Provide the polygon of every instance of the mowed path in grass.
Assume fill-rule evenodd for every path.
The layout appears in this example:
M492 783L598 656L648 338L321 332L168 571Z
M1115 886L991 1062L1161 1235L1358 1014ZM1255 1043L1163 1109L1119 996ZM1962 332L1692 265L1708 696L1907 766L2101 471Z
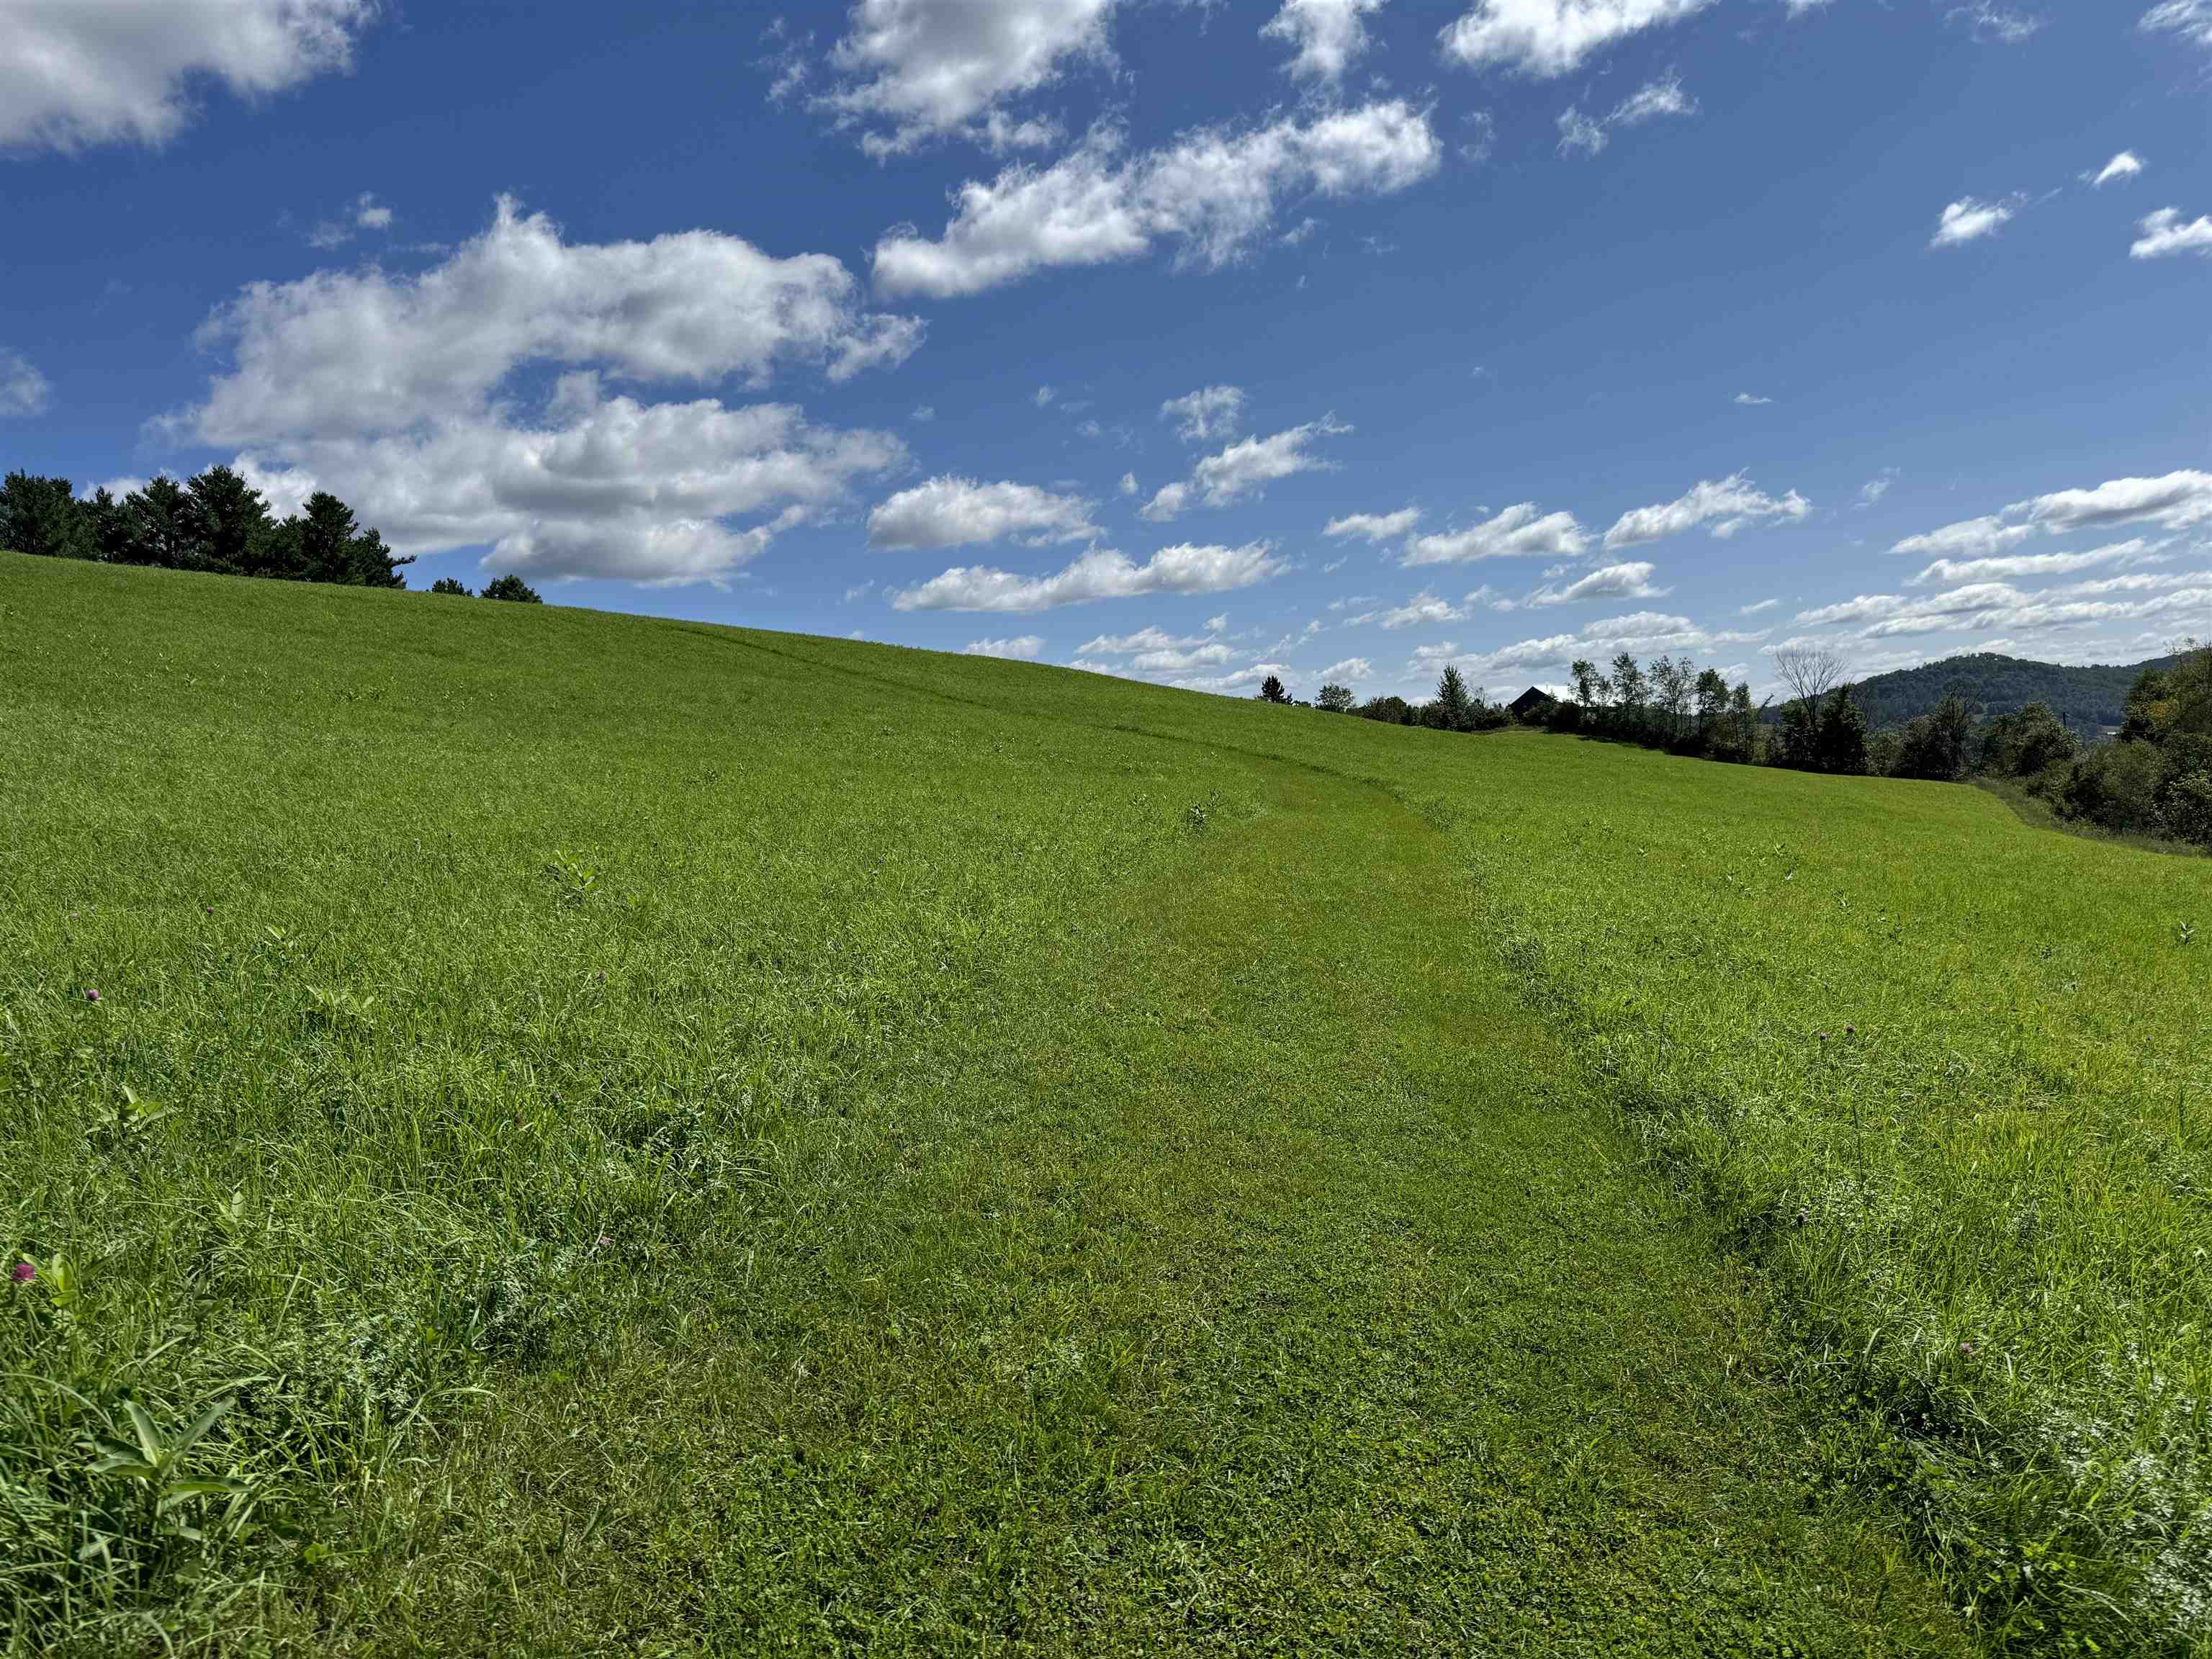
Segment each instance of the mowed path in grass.
M1964 1651L1962 1638L1883 1518L1823 1492L1804 1417L1776 1378L1779 1352L1760 1297L1577 1097L1576 1063L1520 1006L1443 836L1370 781L1226 749L1209 757L1245 777L1249 815L1206 829L1174 874L1115 896L1097 948L1059 956L1026 997L993 1008L903 1109L919 1120L895 1165L872 1171L803 1283L805 1310L763 1321L755 1289L741 1284L554 1389L519 1391L464 1440L459 1510L495 1504L522 1472L545 1508L492 1559L466 1523L406 1563L403 1591L352 1633L373 1647L435 1646L459 1628L489 1649L1060 1653L1820 1654Z
M1480 788L1481 743L1376 729L1370 777L1304 761L1276 715L1081 676L616 618L12 562L0 570L10 653L6 811L6 1224L22 1249L79 1263L87 1309L68 1331L27 1312L0 1329L10 1374L180 1420L252 1372L209 1444L283 1524L132 1595L16 1603L16 1632L101 1653L160 1650L155 1624L212 1652L1807 1654L1961 1651L1965 1643L1886 1516L1839 1490L1764 1300L1689 1208L1641 1169L1503 965L1480 892L1447 833L1379 782L1401 764ZM0 1455L25 1491L77 1452L55 1395L26 1388ZM141 1133L85 1127L131 1080L176 1113ZM55 1577L25 1544L9 1594Z

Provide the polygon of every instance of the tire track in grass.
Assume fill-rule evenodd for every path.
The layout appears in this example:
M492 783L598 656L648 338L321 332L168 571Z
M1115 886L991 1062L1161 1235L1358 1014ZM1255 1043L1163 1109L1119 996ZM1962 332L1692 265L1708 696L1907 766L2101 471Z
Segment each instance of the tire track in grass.
M512 1407L447 1475L459 1529L425 1552L413 1589L355 1629L357 1645L395 1650L465 1626L499 1651L1764 1654L1960 1652L1963 1640L1881 1518L1820 1491L1763 1304L1684 1206L1629 1167L1626 1148L1576 1093L1577 1061L1516 999L1486 935L1480 902L1435 829L1369 784L1224 750L1219 761L1261 790L1266 810L1233 832L1206 832L1175 875L1121 898L1092 945L1039 949L1034 996L1001 1004L972 1044L914 1060L884 1086L911 1127L850 1218L805 1261L763 1259L664 1331ZM468 1528L471 1504L529 1492L546 1522L526 1548Z

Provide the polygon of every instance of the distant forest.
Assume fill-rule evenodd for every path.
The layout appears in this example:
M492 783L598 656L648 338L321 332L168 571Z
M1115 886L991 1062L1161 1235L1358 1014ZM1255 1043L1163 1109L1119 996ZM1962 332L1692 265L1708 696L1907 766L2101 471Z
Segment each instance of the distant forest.
M2129 690L2144 672L2168 672L2180 663L2179 656L2167 656L2126 665L2067 666L1984 653L1958 656L1911 668L1875 675L1856 682L1852 691L1872 731L1903 726L1916 718L1932 714L1948 698L1956 696L1980 722L1991 720L2041 703L2078 739L2094 744L2112 736L2126 723Z

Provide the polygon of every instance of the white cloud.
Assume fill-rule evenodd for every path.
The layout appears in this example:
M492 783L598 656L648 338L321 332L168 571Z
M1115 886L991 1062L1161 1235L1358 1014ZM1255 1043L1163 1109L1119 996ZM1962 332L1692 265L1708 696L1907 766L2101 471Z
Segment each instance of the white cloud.
M1738 473L1719 481L1702 481L1675 501L1635 509L1623 514L1606 534L1604 545L1609 550L1635 545L1684 532L1702 524L1711 523L1711 535L1724 539L1756 520L1801 521L1809 514L1812 504L1793 489L1778 500L1767 495L1755 487L1743 473Z
M342 217L319 224L308 235L310 244L319 248L330 248L343 245L360 231L388 231L394 220L393 210L378 201L373 192L362 192L344 210Z
M1463 620L1468 612L1431 592L1425 591L1398 607L1350 617L1347 625L1358 626L1377 622L1383 629L1394 630L1413 626L1443 623Z
M1917 586L1967 581L2065 574L2109 564L2130 564L2159 557L2158 551L2142 539L2138 538L2086 552L1988 556L1962 560L1938 559L1925 567L1910 583Z
M1504 557L1539 556L1557 559L1579 558L1588 545L1583 532L1571 514L1562 511L1540 516L1536 505L1524 501L1508 507L1495 517L1466 529L1419 537L1408 543L1403 562L1407 566Z
M1602 151L1609 141L1602 123L1586 116L1578 106L1571 106L1561 112L1557 120L1560 136L1557 146L1561 154L1577 153L1593 156Z
M1333 464L1312 452L1311 446L1317 439L1349 433L1352 428L1328 416L1262 438L1244 438L1200 460L1194 470L1193 481L1209 506L1224 506L1273 482L1304 472L1328 470Z
M1463 667L1475 678L1486 679L1507 672L1539 674L1547 669L1559 671L1549 677L1559 681L1575 658L1589 658L1601 661L1621 651L1711 653L1725 647L1754 642L1765 637L1764 632L1711 631L1686 617L1648 611L1590 622L1582 631L1528 639L1463 659Z
M816 365L834 379L904 356L919 340L919 324L860 311L852 275L827 255L773 258L737 238L696 231L642 243L567 246L552 223L502 198L490 228L417 277L396 277L374 268L249 286L203 330L202 343L230 356L203 404L164 422L173 433L243 451L241 459L284 486L332 489L404 553L492 544L501 562L550 578L586 575L653 581L714 580L757 555L772 536L842 498L852 481L903 459L899 441L883 434L818 429L787 404L731 408L713 398L654 404L602 391L600 371L636 382L764 380L774 367ZM534 408L514 383L550 368L568 369ZM742 528L727 520L758 513L774 517Z
M641 242L566 245L551 221L501 197L490 228L419 277L396 277L379 270L319 272L289 284L252 283L202 330L202 344L228 344L235 364L190 417L191 428L207 443L255 442L303 431L378 432L483 406L486 398L524 363L599 364L632 380L708 382L737 374L759 385L775 365L817 364L834 380L906 357L920 342L919 321L860 309L855 279L836 258L814 253L778 259L737 237L695 230Z
M1899 475L1899 469L1892 467L1884 469L1883 472L1863 485L1859 494L1859 506L1870 507L1879 502L1889 491Z
M1936 531L1904 538L1890 548L1893 554L1938 558L1984 558L2034 536L2033 526L2008 525L1996 516L1984 516L1949 525Z
M963 648L963 653L1015 660L1029 660L1037 658L1045 648L1045 641L1041 635L1026 635L1014 637L979 639L969 641Z
M2212 48L2212 0L2163 0L2146 12L2139 21L2139 27L2148 32L2171 32L2201 46Z
M1190 487L1183 482L1175 482L1164 486L1139 510L1140 517L1151 522L1164 522L1174 519L1185 509L1190 493Z
M1940 247L1961 245L1992 234L2014 216L2014 206L2012 201L1986 202L1966 197L1948 205L1942 212L1929 246Z
M1213 619L1206 635L1179 637L1151 625L1126 635L1097 635L1079 647L1082 654L1126 654L1194 649L1212 643L1212 635L1219 633L1226 620L1224 617Z
M1759 614L1777 607L1782 601L1772 598L1740 607L1737 614L1747 617Z
M915 423L928 423L936 420L936 412L933 405L923 404L916 406L910 417Z
M1659 118L1683 116L1697 112L1696 101L1686 93L1678 76L1671 75L1649 82L1617 106L1607 118L1610 125L1636 125Z
M2212 253L2212 216L2201 216L2192 222L2183 222L2179 209L2166 208L2149 215L2140 222L2141 237L2130 246L2130 257L2140 260L2190 252Z
M1421 515L1419 508L1411 506L1385 514L1353 514L1331 520L1324 527L1323 535L1332 538L1357 536L1376 544L1396 539L1411 532L1418 525Z
M2067 489L2042 495L2006 509L2008 516L2021 515L2053 534L2145 521L2172 531L2187 530L2212 520L2212 474L2184 469L2154 478L2125 478L2108 481L2094 488Z
M1119 493L1125 497L1133 497L1139 492L1139 485L1133 471L1125 471L1118 484Z
M1319 678L1324 684L1372 679L1376 672L1371 663L1365 657L1355 656L1336 662L1322 670Z
M1262 438L1243 438L1196 462L1190 481L1165 484L1140 511L1140 516L1153 522L1171 520L1188 507L1195 496L1212 507L1223 507L1279 479L1309 471L1329 470L1333 465L1310 447L1317 439L1347 433L1352 428L1326 416Z
M1245 394L1240 388L1226 385L1208 386L1162 403L1159 418L1175 422L1178 435L1186 442L1208 441L1226 435L1234 430L1245 402Z
M2198 573L2179 577L2167 592L2142 599L2114 599L2102 596L2115 591L2139 591L2157 582L2130 581L2124 589L2113 581L2084 583L2077 588L2029 593L2001 582L1978 583L1942 593L1911 599L1893 594L1866 595L1799 614L1798 623L1815 627L1843 625L1859 629L1862 637L1876 640L1955 632L1993 633L2027 635L2166 617L2191 617L2212 609L2212 575Z
M1297 56L1284 68L1294 76L1335 84L1369 47L1364 16L1380 9L1385 0L1284 0L1280 10L1260 32L1262 37L1283 40L1297 47Z
M70 149L113 142L162 143L175 135L191 117L193 88L217 82L244 99L269 95L349 66L354 38L376 13L370 0L14 0L0 28L0 146Z
M984 567L956 567L919 586L893 593L891 601L899 611L943 610L1024 612L1097 600L1161 593L1210 593L1243 588L1269 580L1285 568L1266 542L1234 546L1180 544L1161 550L1142 566L1112 550L1093 550L1050 576L1030 578Z
M1540 78L1555 78L1577 70L1590 55L1644 30L1682 21L1705 9L1713 0L1479 0L1475 7L1440 32L1443 56L1469 68L1498 64Z
M2043 27L2044 20L2039 15L2008 9L1994 3L1994 0L1966 0L1966 3L1956 5L1946 15L1949 19L1964 19L1975 40L2011 45L2022 43Z
M1739 405L1753 407L1771 405L1774 401L1773 398L1758 395L1747 392L1741 392L1735 396L1733 401Z
M947 474L892 495L869 514L869 544L872 550L933 550L994 542L1008 536L1018 536L1033 544L1091 538L1100 532L1089 519L1090 503L1033 486L1008 482L985 483Z
M1103 125L1050 167L1011 167L992 182L969 181L954 194L957 211L934 241L908 226L895 229L878 241L872 258L876 283L885 293L951 297L973 295L1051 267L1089 265L1136 258L1163 242L1176 247L1179 261L1218 267L1235 259L1270 229L1283 203L1297 196L1395 192L1435 173L1441 152L1426 112L1396 99L1237 132L1219 127L1188 131L1166 147L1124 157L1119 131Z
M1107 29L1117 0L858 0L847 33L831 55L844 80L814 104L836 114L842 127L860 129L862 149L878 158L911 149L928 141L957 135L996 149L1042 145L1058 137L1058 125L1047 118L1018 118L1007 106L1057 81L1072 61L1112 62Z
M2093 186L2100 188L2108 182L2132 178L2142 173L2144 165L2141 159L2130 151L2123 151L2113 156L2094 177Z
M10 349L0 348L0 418L35 416L45 411L51 401L51 386L43 374L29 361Z
M1056 395L1054 388L1048 385L1041 385L1033 394L1032 402L1036 408L1042 409L1050 406Z
M1559 119L1560 152L1596 155L1608 144L1610 129L1639 125L1662 117L1695 114L1697 104L1685 91L1678 76L1671 75L1648 83L1621 102L1601 119L1588 117L1577 105L1562 112Z
M1648 562L1635 562L1602 567L1562 588L1547 586L1534 592L1524 603L1530 605L1545 606L1601 599L1641 599L1663 597L1671 590L1651 585L1655 567Z

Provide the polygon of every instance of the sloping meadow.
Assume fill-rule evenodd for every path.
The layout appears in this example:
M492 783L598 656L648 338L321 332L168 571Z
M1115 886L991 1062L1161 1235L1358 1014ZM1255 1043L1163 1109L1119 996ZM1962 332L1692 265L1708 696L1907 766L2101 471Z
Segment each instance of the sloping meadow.
M1908 1505L1959 1599L2006 1644L2075 1650L2200 1652L2212 1643L2212 860L2098 844L2027 828L1984 793L1957 787L1745 772L1574 741L1514 738L1489 746L1474 784L1426 790L1504 922L1499 946L1530 1000L1571 1031L1594 1075L1662 1165L1695 1186L1774 1278L1802 1339L1807 1385L1827 1389L1865 1429L1865 1473Z
M1237 804L1139 740L1056 728L912 689L894 722L878 687L714 632L642 621L178 577L0 559L0 1232L12 1249L0 1322L0 1622L15 1650L112 1652L307 1638L318 1583L408 1523L398 1495L422 1485L436 1426L472 1409L488 1372L557 1374L699 1274L740 1273L795 1189L820 1210L912 1131L866 1109L915 1053L965 1024L1088 926L1099 894L1182 857L1200 820L1233 823ZM933 659L968 685L1011 671Z

